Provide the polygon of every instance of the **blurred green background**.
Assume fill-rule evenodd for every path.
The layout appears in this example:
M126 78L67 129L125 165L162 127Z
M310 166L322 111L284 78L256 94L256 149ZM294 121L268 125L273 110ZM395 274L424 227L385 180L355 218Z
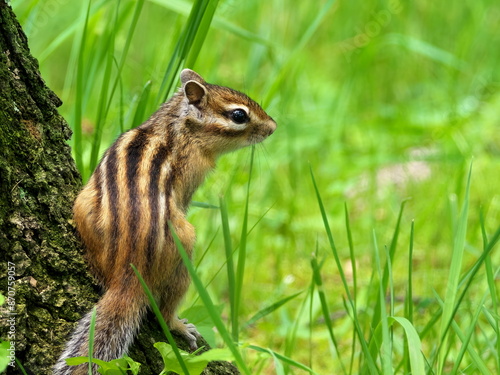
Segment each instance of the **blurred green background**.
M382 250L390 244L402 201L408 198L402 218L398 245L392 268L396 297L403 296L407 282L408 251L411 222L415 225L413 264L414 296L428 305L420 305L414 326L425 326L435 308L435 292L443 297L448 276L457 213L464 198L468 170L472 162L471 194L464 267L471 264L482 251L480 213L482 209L487 233L494 231L500 222L500 92L500 2L491 0L445 2L388 0L384 1L219 1L211 26L192 66L208 81L244 91L263 106L279 125L277 131L256 149L250 192L249 227L254 227L248 237L242 320L279 299L307 288L311 281L310 255L317 250L324 262L322 274L341 347L349 353L352 337L348 334L339 276L329 248L310 175L313 170L348 278L352 280L343 204L348 206L357 273L354 277L362 297L374 276L372 230ZM157 108L161 82L192 5L189 1L145 0L121 72L117 74L137 3L133 1L92 1L85 29L88 2L11 0L12 5L28 37L32 53L39 60L42 76L64 103L60 110L71 126L81 123L82 174L86 180L91 172L91 145L97 141L100 155L122 131L138 125ZM286 353L323 374L339 372L327 332L323 327L318 303L313 302L311 318L295 299L244 331L243 340ZM196 201L218 205L220 194L226 198L235 247L240 239L251 153L250 148L220 158L217 169L195 195ZM227 302L227 280L224 271L223 239L219 211L194 207L188 216L197 229L197 262L208 248L198 271L217 303ZM254 372L273 373L271 364L256 358ZM484 277L469 294L470 305L485 288ZM114 94L104 83L119 77ZM95 139L95 128L100 120L103 137ZM187 307L197 298L192 290L185 301ZM290 333L296 321L300 322L290 344ZM435 344L423 341L426 354ZM493 264L499 264L499 255L493 252ZM81 42L84 29L86 34L83 54ZM103 117L102 97L108 106Z

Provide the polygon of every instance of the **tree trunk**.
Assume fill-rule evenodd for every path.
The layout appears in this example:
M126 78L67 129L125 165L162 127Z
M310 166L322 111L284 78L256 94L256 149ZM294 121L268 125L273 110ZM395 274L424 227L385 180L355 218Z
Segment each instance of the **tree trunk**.
M99 297L99 290L88 273L82 254L81 244L77 240L71 218L71 206L81 186L81 179L66 141L72 136L66 121L56 112L62 101L45 84L40 75L37 62L30 54L26 38L10 7L4 0L0 0L0 278L1 292L7 299L2 309L1 339L9 341L17 359L30 374L49 375L75 322L92 307ZM161 358L152 345L155 341L165 341L155 318L148 317L128 355L141 363L141 374L158 374L162 368ZM238 373L236 368L230 364L213 363L204 372L208 374L227 374ZM17 367L8 366L8 373L21 373Z

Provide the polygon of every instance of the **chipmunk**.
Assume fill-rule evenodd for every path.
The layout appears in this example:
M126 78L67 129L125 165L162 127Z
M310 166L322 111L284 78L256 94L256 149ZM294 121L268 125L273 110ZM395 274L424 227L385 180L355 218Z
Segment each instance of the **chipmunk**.
M185 217L193 194L208 172L214 168L218 155L261 142L275 131L276 123L258 104L244 94L229 88L208 83L194 71L186 69L180 73L181 89L143 124L122 134L106 152L90 179L76 199L73 211L75 224L86 250L86 259L93 274L106 291L97 304L93 357L107 361L124 356L133 340L148 307L148 300L130 265L134 263L155 296L165 320L171 329L183 334L194 351L198 333L194 325L178 319L176 309L188 289L190 278L176 247L168 223L170 222L187 253L191 256L195 240L195 230ZM87 374L87 365L67 366L64 359L79 356L88 356L88 338L91 316L90 311L78 323L63 353L54 368L54 375Z

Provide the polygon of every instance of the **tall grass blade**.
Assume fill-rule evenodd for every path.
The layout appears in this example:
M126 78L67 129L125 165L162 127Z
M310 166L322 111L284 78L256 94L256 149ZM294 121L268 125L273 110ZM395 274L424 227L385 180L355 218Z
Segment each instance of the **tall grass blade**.
M97 309L94 305L94 307L92 310L91 320L90 324L89 335L89 339L88 360L88 370L89 374L92 374L92 369L94 345L95 328L96 320Z
M190 62L194 63L204 40L204 36L200 36L196 41L197 50L192 49L195 44L195 39L198 34L207 34L214 13L217 7L218 0L196 0L193 5L186 24L182 32L173 54L170 60L164 75L156 101L159 104L165 101L172 92L175 83L177 79L178 72L188 57Z
M121 74L127 58L130 47L142 9L144 4L144 0L137 0L132 19L131 23L128 29L128 31L120 61L117 67L116 77L112 86L107 105L106 112L109 112L114 94L115 91L120 80Z
M190 67L194 66L203 45L214 16L218 4L218 0L211 0L213 1L208 1L208 3L200 23L199 28L194 37L191 48L190 48L186 58L186 66Z
M486 374L480 369L487 369L486 375L489 372L486 367L484 363L480 358L475 351L469 344L475 331L477 327L477 323L485 302L487 294L485 294L482 299L478 306L470 323L469 327L464 336L458 325L454 321L452 324L454 330L457 334L462 342L461 348L458 354L454 359L454 364L453 368L449 374L459 374L459 367L462 362L464 356L466 351L468 351L473 361L474 366L481 370L481 374Z
M260 310L249 319L244 325L245 328L254 324L259 320L275 311L284 305L298 296L304 292L302 291L291 295L279 300L276 302Z
M354 306L353 300L347 281L334 240L333 235L331 231L325 209L312 171L312 168L310 168L310 172L317 199L322 217L324 225L332 252L339 272L345 292L350 303Z
M254 345L249 345L248 348L254 350L258 352L264 353L271 354L273 358L276 358L285 363L288 365L292 366L305 371L311 374L317 374L317 373L307 366L288 357L273 351L269 349L264 348Z
M452 312L451 317L444 331L448 331L453 321L453 319L456 314L470 287L475 276L493 249L500 239L500 226L485 247L485 250L471 268L462 279L460 283L464 285L462 291ZM442 316L443 308L441 308L434 313L430 321L429 321L421 332L421 337L424 337L431 332L432 328L436 323L438 319ZM433 367L438 355L441 350L444 340L440 340L436 353L431 361L429 367Z
M389 250L389 257L384 267L384 268L381 280L382 288L384 292L387 290L389 279L390 272L389 271L390 264L393 263L399 235L401 222L404 209L406 203L409 199L404 199L401 204L395 228L393 234ZM372 319L372 329L379 324L381 317L381 308L380 304L383 302L379 298L377 300Z
M236 280L234 266L232 245L229 224L227 208L224 198L221 195L220 200L220 209L225 249L226 259L226 266L228 278L228 284L230 303L230 315L232 338L236 343L238 340L238 316L236 312L235 295L236 297Z
M491 371L485 365L480 356L473 348L469 346L467 350L472 360L479 371L481 373L485 375L487 374L491 374ZM449 325L449 328L452 328L456 334L456 335L461 342L464 343L468 340L456 322L452 320ZM444 306L444 303L438 295L436 295L436 299L441 306ZM439 347L438 352L439 350L441 347ZM454 359L455 362L455 356Z
M75 154L75 159L77 167L82 174L84 170L83 165L83 150L82 127L82 117L84 78L83 74L84 72L84 57L88 26L91 4L91 0L89 0L85 17L84 25L80 42L77 64L76 81L75 110L73 124L73 146Z
M52 40L41 52L37 57L38 62L41 64L56 50L62 45L81 27L83 23L88 24L88 17L92 16L102 8L109 1L105 0L94 1L88 11L73 22ZM89 3L92 3L90 0Z
M393 327L394 323L398 323L404 330L406 337L406 344L408 348L410 361L410 373L416 375L425 375L425 358L422 352L422 346L420 338L414 326L406 318L400 317L392 317L390 316L386 318L385 328L382 321L375 329L373 335L374 339L370 343L370 350L375 353L383 344L380 340L384 335L382 331ZM385 369L388 373L392 373L392 369ZM384 375L387 374L383 372Z
M314 282L317 288L318 296L319 296L324 319L325 319L325 324L327 329L333 345L336 351L340 365L344 374L347 373L343 362L341 356L339 349L338 343L335 337L333 330L333 325L331 320L330 313L323 287L322 277L321 276L320 267L317 261L316 255L314 255L311 260L311 265L313 272L313 276Z
M414 236L414 220L411 224L410 237L409 251L408 268L408 284L406 294L405 303L405 307L406 317L413 325L413 258Z
M223 322L222 321L212 300L206 289L205 289L201 280L198 276L194 267L190 259L170 222L169 223L170 230L177 248L190 275L194 285L215 326L225 343L233 354L239 369L241 371L245 374L251 374L244 362L239 350L233 341Z
M349 215L347 205L347 203L344 204L345 218L345 222L348 241L350 258L352 271L353 289L353 298L354 306L356 306L357 286L357 272L356 259L354 251L354 247L350 225Z
M495 273L492 264L491 257L489 254L485 258L485 265L488 287L492 304L492 309L497 315L499 306L498 293L495 280ZM497 372L498 374L500 371L500 341L498 338L500 332L498 319L491 319L490 323L497 334L497 338L495 344L496 354L495 356ZM481 209L480 214L480 218L481 230L483 242L483 252L487 251L488 237L486 231L483 213Z
M337 251L324 206L313 172L310 166L310 173L317 200L329 242L342 282L347 298L348 306L347 310L351 317L361 344L363 352L365 356L366 365L370 374L378 374L379 372L376 366L375 361L371 354L361 328L360 322L357 315L355 304L349 289L344 271Z
M99 100L96 122L93 137L89 167L90 169L90 173L92 173L97 165L99 156L100 148L102 141L102 133L104 125L106 121L114 91L119 81L119 72L112 88L112 92L108 94L110 89L111 81L111 77L114 60L116 32L119 28L120 20L120 0L116 4L114 20L114 26L110 28L109 34L101 46L101 48L105 56L105 66L100 95ZM123 66L123 58L121 63Z
M372 340L376 340L381 343L380 347L382 351L380 358L382 365L382 373L385 375L393 374L392 355L392 351L389 328L387 321L387 315L385 297L385 289L380 281L382 278L382 270L379 251L376 238L375 231L373 231L374 254L376 269L379 280L379 302L378 306L380 309L380 330L375 330L376 333L378 331L381 337L372 337ZM390 261L389 257L387 260L386 267ZM375 357L376 353L372 351L372 356ZM390 270L390 266L386 269ZM376 346L372 347L376 349Z
M250 188L253 166L255 146L252 146L252 149L250 161L250 166L248 179L244 214L238 254L238 260L235 278L236 280L234 300L234 314L235 318L233 324L233 337L236 342L238 342L239 334L239 319L240 303L242 296L243 281L245 272L246 251L248 227L248 211L250 195Z
M284 355L290 357L293 355L297 340L300 323L299 324L300 319L303 315L311 294L313 293L313 287L314 286L310 285L305 296L300 305L296 314L296 318L291 321L288 320L286 323L287 326L286 337L284 345ZM288 367L285 363L285 371L287 374L291 372Z
M425 368L424 357L422 353L422 345L420 339L416 330L412 323L406 319L401 317L389 317L389 323L396 322L400 324L403 328L405 332L407 340L406 341L409 351L410 363L411 375L425 375Z
M470 185L472 169L472 163L469 170L465 195L463 205L454 238L449 275L444 302L443 311L439 335L441 342L440 350L438 354L438 363L437 374L441 375L444 368L445 356L445 350L447 346L448 336L447 334L450 322L453 318L456 306L458 287L459 283L466 236L469 201Z
M227 31L243 39L267 46L273 46L275 43L271 40L266 39L262 36L242 28L235 23L231 22L226 19L216 15L213 16L212 26L216 29ZM152 2L169 9L177 13L187 16L189 15L189 7L191 4L186 1L178 0L149 0Z
M347 203L344 203L345 221L347 235L349 248L349 252L352 271L353 293L353 298L354 308L357 308L357 279L358 281L357 272L357 267L352 236L351 230L348 210ZM352 335L351 355L349 365L349 374L352 374L354 363L354 359L356 352L356 341L355 339L357 331L353 330Z
M130 129L134 128L138 126L143 122L145 118L145 114L149 97L151 90L151 81L147 81L143 88L142 92L139 99L137 103L136 110L131 124Z
M405 316L408 321L413 324L413 264L413 256L414 234L414 220L411 224L410 237L409 251L408 268L408 284L406 292L404 308L405 310ZM404 350L404 354L403 363L406 373L410 373L410 360L408 351L408 347L409 346L405 345Z

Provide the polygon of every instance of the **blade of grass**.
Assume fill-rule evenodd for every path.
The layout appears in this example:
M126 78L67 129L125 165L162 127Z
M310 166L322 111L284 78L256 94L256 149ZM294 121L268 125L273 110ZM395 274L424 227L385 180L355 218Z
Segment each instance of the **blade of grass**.
M498 312L499 303L498 300L498 296L495 279L493 268L491 260L491 255L485 256L485 266L488 285L489 290L492 303L492 309L494 312ZM486 247L488 243L488 237L486 231L483 213L480 209L480 220L481 230L483 242L483 252L486 252ZM495 344L496 354L495 358L496 360L497 374L500 370L500 340L497 339ZM498 336L500 332L499 326L498 319L492 319L492 326Z
M357 284L357 272L356 261L352 236L350 225L349 215L347 205L347 203L344 204L345 218L345 222L348 241L349 247L349 252L352 270L353 288L353 298L354 306L356 306Z
M91 0L89 0L85 17L84 25L80 42L77 64L76 84L75 107L73 126L73 142L74 140L73 146L75 154L75 160L79 171L83 174L84 170L83 165L83 160L82 119L83 93L83 85L84 57L88 26L89 17L91 6Z
M345 275L335 244L328 220L321 196L311 167L310 168L310 173L317 200L329 242L342 282L346 294L349 307L347 310L352 319L359 339L362 347L362 350L365 355L365 360L370 374L377 374L379 373L374 360L370 352L362 331L359 319L357 315L356 307L349 289Z
M127 58L133 36L135 32L138 21L144 4L144 0L139 0L135 2L136 6L135 7L134 12L130 26L128 27L128 31L119 64L117 66L116 78L115 78L109 97L106 112L109 112L114 94L115 91L120 80L121 74ZM145 89L148 87L146 83Z
M452 313L451 319L448 321L448 325L446 327L446 331L449 330L455 316L470 287L475 276L493 249L500 239L500 226L485 247L485 250L471 268L461 280L460 284L465 284ZM421 332L421 337L424 338L427 334L431 332L433 326L442 315L443 308L441 306L440 309L434 313L432 317ZM440 340L438 347L436 348L436 352L432 357L428 367L432 368L435 362L443 344L443 340Z
M235 290L236 286L235 275L232 246L229 225L227 207L224 199L221 195L220 200L220 209L224 242L224 246L226 257L226 266L228 278L228 284L230 303L230 315L232 338L236 343L238 339L238 332L235 330L238 329L238 317L236 313L235 298L236 293Z
M295 315L295 319L291 323L288 321L284 324L288 325L286 336L284 352L284 356L289 357L293 355L295 350L298 337L298 333L302 323L301 318L305 315L304 311L310 304L310 300L311 296L314 292L314 282L311 282L310 286L306 289L307 291L306 295L301 303L297 313ZM290 373L289 365L285 362L285 372Z
M344 374L347 373L340 354L338 343L335 337L333 330L333 325L330 317L330 313L323 287L322 277L321 276L320 267L317 261L317 253L313 255L311 259L311 265L313 272L313 279L315 284L317 288L318 295L320 299L321 306L327 329L333 345L335 349L341 367Z
M28 375L28 374L24 368L22 364L16 356L15 361L19 369L23 375Z
M408 284L406 292L404 307L405 314L405 318L413 325L413 287L412 283L413 277L413 255L414 233L414 222L412 219L410 234L409 254L408 265ZM410 361L408 349L409 349L407 345L405 345L404 350L404 358L403 358L405 373L410 373Z
M315 289L315 285L314 280L311 280L310 286L309 291L310 289L309 304L309 313L308 318L309 322L308 333L309 346L308 355L308 365L312 368L313 360L313 333L314 327L313 323L315 318L314 315L314 303Z
M398 323L403 329L405 333L407 345L409 349L410 365L410 373L414 375L421 375L425 374L425 358L422 352L422 346L420 338L414 326L406 318L400 317L386 317L386 327L384 328L383 322L380 322L373 332L374 339L370 343L370 350L375 353L383 344L380 338L384 336L382 331L393 327L394 323ZM388 372L392 374L392 369Z
M232 340L230 335L220 317L207 290L205 289L201 280L196 273L195 269L190 259L178 237L170 221L168 224L177 248L188 271L195 287L199 294L201 299L207 310L217 330L228 347L233 354L239 369L241 371L245 374L250 374L249 370L244 362L240 352L238 348Z
M95 329L96 319L97 310L95 306L92 310L91 320L90 324L89 333L89 339L88 360L88 370L89 374L92 374L93 353Z
M479 371L484 375L492 374L491 372L484 363L477 352L471 347L468 347L468 352ZM467 341L466 337L456 322L452 320L449 325L453 329L457 336L459 340L463 343ZM436 299L441 306L444 306L444 303L438 295L436 295ZM455 357L454 360L455 362Z
M151 90L151 80L148 80L144 86L141 94L137 103L136 110L132 121L130 125L130 129L134 128L140 125L144 121L145 117L145 113Z
M389 329L387 322L387 317L385 297L385 289L380 281L382 278L382 270L379 251L375 232L373 229L373 235L372 235L374 246L374 253L376 269L379 280L379 302L378 306L380 309L380 322L382 338L372 336L372 340L378 340L381 344L379 348L383 350L380 354L380 358L382 365L382 373L385 375L393 374L392 355L391 356L392 351ZM386 265L388 271L390 268L387 263L391 260L388 257ZM373 358L377 354L372 351ZM373 346L373 348L377 348L377 346Z
M250 187L254 160L255 146L252 146L248 179L244 214L238 254L238 260L235 278L236 284L234 292L235 292L234 301L234 317L235 315L233 330L233 337L237 343L239 339L239 319L240 303L242 296L243 281L245 272L246 251L248 227L248 211L250 195Z
M90 161L89 165L90 173L92 173L97 165L98 161L103 129L109 110L109 104L107 105L108 101L112 95L108 95L111 81L111 76L114 59L116 31L118 30L120 0L116 4L114 19L114 26L107 30L110 30L109 35L105 38L105 42L101 47L105 51L105 67L98 104L97 116L93 136L91 151ZM118 83L118 77L116 81Z
M389 257L387 262L386 262L381 280L382 286L384 293L387 289L389 278L389 265L393 262L399 235L400 227L403 213L405 205L408 200L407 198L401 202L401 204L399 212L398 217L391 241L389 252ZM378 325L381 318L381 308L380 303L383 303L378 298L377 300L372 319L372 328Z
M405 332L407 340L406 340L409 351L410 363L411 375L425 375L425 368L424 357L422 353L422 345L420 339L416 330L412 323L406 319L401 317L389 317L389 322L396 322L400 324L403 328Z
M171 346L176 358L180 365L184 374L189 375L189 372L186 364L178 348L168 327L164 320L156 301L149 288L142 277L142 276L134 265L130 264L134 272L138 278L142 286L144 291L147 296L153 311L158 320L163 332L168 340Z
M472 167L471 163L469 170L465 195L463 205L454 238L449 275L444 302L443 311L439 336L442 342L438 356L438 363L437 374L441 375L444 369L445 355L444 351L447 346L448 337L447 335L449 324L453 317L456 305L458 286L459 282L466 237L470 187Z
M107 0L102 0L98 1L94 1L86 15L84 14L78 19L71 23L46 46L37 57L38 62L41 64L56 50L62 45L66 42L66 40L76 33L76 32L83 22L87 23L88 19L88 16L91 16L98 12L107 2ZM90 4L93 1L89 1Z
M406 294L405 303L405 307L406 317L413 325L413 282L412 284L413 276L413 257L414 235L414 222L412 219L410 234L409 254L408 265L408 284Z
M259 320L275 311L290 301L298 296L304 292L302 291L291 295L279 300L276 302L260 310L249 319L244 325L245 328L254 324Z
M259 35L247 30L242 28L236 24L215 15L212 23L214 28L224 30L230 32L239 37L246 40L262 44L267 46L271 46L274 44L272 40L268 40ZM177 13L187 16L189 15L189 7L191 4L185 1L159 0L150 0L152 2L169 9Z
M305 371L310 373L311 374L318 374L310 368L288 357L273 351L270 349L263 348L255 345L249 345L248 348L254 350L258 352L270 354L272 353L272 358L276 358L285 363L289 365Z
M349 252L352 270L353 290L353 298L354 306L356 309L357 303L357 268L353 242L351 230L348 209L346 201L344 204L345 220L346 229L349 247ZM349 370L349 374L352 374L354 363L354 359L356 352L356 332L357 331L353 330L352 335L351 355L350 359Z
M214 16L218 4L218 0L211 0L213 1L208 1L208 3L200 23L199 28L194 37L192 45L189 49L186 59L186 66L190 67L194 66L195 63L203 45Z
M195 60L199 50L193 51L191 57L189 55L194 44L197 34L207 34L214 13L218 4L218 0L196 0L192 7L186 24L177 43L173 54L170 60L164 75L156 101L158 105L166 100L167 97L172 93L174 85L177 80L177 76L180 69L183 64L189 56L191 62ZM196 39L196 46L201 50L201 45L204 39Z
M473 359L474 364L481 372L483 374L488 374L489 372L486 367L484 363L480 358L475 351L469 344L474 333L476 328L480 313L481 313L487 294L485 294L482 299L477 308L466 332L464 336L456 323L452 323L452 326L462 342L462 345L458 354L454 359L454 364L453 368L449 374L459 374L459 367L467 350ZM486 373L480 370L486 368ZM471 353L472 350L475 354L475 355Z
M445 328L445 332L449 330L455 316L470 287L475 276L481 267L484 262L500 239L500 226L486 246L486 249L481 255L471 268L461 280L460 284L464 284L463 289L452 312L450 320ZM439 344L437 352L439 353L443 344L443 340L441 340ZM441 310L434 315L433 320L441 315ZM437 355L431 360L431 365L433 365L437 359ZM421 335L423 336L423 332Z

